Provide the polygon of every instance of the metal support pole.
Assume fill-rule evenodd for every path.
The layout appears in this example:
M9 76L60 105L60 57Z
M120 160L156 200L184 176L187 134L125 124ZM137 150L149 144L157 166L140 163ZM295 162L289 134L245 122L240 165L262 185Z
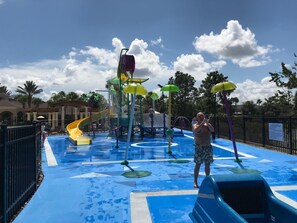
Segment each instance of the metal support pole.
M243 116L243 142L246 143L246 119L244 115Z
M293 154L293 144L292 129L292 118L290 115L289 120L289 135L290 145L289 146L290 150L290 154Z
M8 194L10 194L8 191L9 187L8 186L8 167L7 169L8 163L8 153L7 140L8 142L7 135L7 125L1 125L2 133L3 152L3 174L4 179L3 192L3 197L1 202L3 202L3 223L8 223L8 218L7 214L8 210Z
M262 117L262 145L264 148L266 144L266 140L265 125L265 119L263 115Z

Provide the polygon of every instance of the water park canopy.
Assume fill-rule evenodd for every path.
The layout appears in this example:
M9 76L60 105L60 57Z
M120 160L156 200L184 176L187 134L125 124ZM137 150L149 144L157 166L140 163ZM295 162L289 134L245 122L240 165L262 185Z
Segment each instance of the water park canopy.
M147 81L148 79L149 81L149 78L145 79L139 78L129 78L127 81L127 82L132 83L137 83L141 84Z
M129 83L137 83L141 84L147 81L148 80L150 79L148 78L145 79L141 78L128 78L126 81ZM107 81L108 84L117 85L121 84L120 83L120 79L116 77L113 78Z
M152 92L150 95L150 97L154 100L155 100L159 99L159 95L155 92Z
M147 91L142 85L134 84L136 83L132 83L124 87L123 92L126 93L139 95L143 95L143 96L147 95Z
M234 83L230 82L223 82L219 83L213 86L211 90L212 93L220 92L221 91L232 90L236 89L236 85Z
M160 89L160 90L164 92L179 92L180 90L178 86L172 84L168 84L164 86Z
M107 84L118 85L120 84L120 79L116 77L113 78L107 81Z

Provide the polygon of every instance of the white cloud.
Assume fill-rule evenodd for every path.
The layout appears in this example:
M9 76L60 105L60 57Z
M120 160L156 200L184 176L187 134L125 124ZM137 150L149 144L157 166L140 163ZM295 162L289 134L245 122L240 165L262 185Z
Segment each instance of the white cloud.
M117 66L118 62L118 55L113 51L108 50L104 49L99 49L101 48L95 47L87 46L85 50L80 50L80 54L81 56L83 55L87 57L88 58L82 58L89 61L95 64L101 65L102 68L107 67L113 67Z
M121 40L117 38L113 38L112 41L112 45L115 49L115 53L118 55L119 55L121 51L124 47L124 46L121 41Z
M200 81L204 79L209 72L216 70L218 70L223 67L226 63L225 61L219 60L221 61L216 61L209 63L205 62L203 56L199 54L195 54L185 55L183 54L177 58L173 65L175 71L180 71L184 73L187 73L194 77L197 81Z
M230 59L233 63L237 64L241 67L253 67L265 65L271 61L268 55L269 52L271 52L272 46L270 45L266 46L259 46L255 38L255 34L252 33L249 28L243 29L239 22L235 20L230 20L227 24L226 29L223 29L220 34L215 34L212 32L208 35L205 34L199 37L196 37L193 43L194 46L197 51L200 52L204 51L214 55L221 59Z
M152 46L157 45L158 45L162 42L162 38L160 36L159 38L155 40L151 40L151 45L154 45Z
M162 39L160 36L159 38L155 40L151 40L151 45L154 46L158 46L158 45L162 48L164 48L164 45L162 43Z
M4 0L0 0L0 5L3 4L4 4Z
M143 40L135 39L131 44L129 48L129 54L133 54L135 57L136 68L135 71L135 76L139 77L148 78L153 78L158 77L167 78L167 82L170 76L174 75L171 70L170 71L168 67L161 63L159 56L153 52L149 50L148 49L148 44Z
M113 38L112 43L113 49L111 50L96 47L88 46L83 49L73 49L60 59L54 60L43 60L33 63L29 63L0 68L0 83L8 87L13 93L18 86L22 86L28 79L33 81L45 91L40 95L44 100L48 100L52 93L62 91L68 92L72 91L79 92L88 92L97 89L105 89L106 81L116 76L119 57L121 50L124 46L119 38ZM167 83L169 77L174 75L174 72L160 62L159 56L148 49L148 44L143 40L135 39L131 44L129 48L128 54L132 54L135 56L136 66L134 77L150 78L150 81L145 83L148 90L155 89L157 85Z
M82 60L77 60L76 57L81 57L83 54L76 54L71 53L72 57L64 57L59 60L47 60L39 61L34 63L26 64L4 68L0 68L0 83L8 87L13 93L18 86L22 86L28 80L34 81L39 87L43 89L42 98L47 101L50 91L63 91L67 92L72 91L78 91L76 90L87 92L99 88L105 88L105 81L115 75L116 67L109 67L109 69L101 69L102 67L99 63L94 63L86 57Z
M247 101L251 101L255 102L259 99L263 101L266 98L273 96L280 88L277 87L274 82L270 82L271 77L265 77L259 82L253 81L248 79L241 83L236 83L237 87L235 91L232 93L231 97L237 97L239 100L239 104L241 104Z
M55 60L43 60L33 63L29 63L0 68L0 84L7 86L10 91L14 92L17 86L22 86L28 80L34 81L44 92L38 96L47 101L52 93L56 93L62 91L68 92L72 91L80 93L92 91L96 89L105 89L106 81L116 76L119 57L121 50L125 47L119 38L113 38L112 43L112 49L108 49L88 46L83 49L76 49L74 48L59 59ZM174 76L176 71L180 71L192 75L198 82L204 79L207 73L216 70L220 70L227 63L223 60L219 60L207 62L201 54L182 54L176 58L176 60L172 62L173 68L164 65L157 54L150 50L147 42L140 39L135 39L130 43L128 54L135 55L136 67L134 77L143 78L149 78L149 80L143 84L149 91L154 91L159 92L158 84L166 84L170 77ZM263 99L266 97L272 96L276 90L274 83L269 82L266 77L260 83L249 80L237 84L237 90L231 95L239 98L241 103L247 100Z

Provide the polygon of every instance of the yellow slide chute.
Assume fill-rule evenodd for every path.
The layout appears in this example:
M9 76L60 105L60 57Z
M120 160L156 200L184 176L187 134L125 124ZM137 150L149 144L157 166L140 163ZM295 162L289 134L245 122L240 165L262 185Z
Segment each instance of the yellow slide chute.
M91 122L91 121L90 117L86 117L75 121L67 125L66 130L67 128L67 132L71 141L74 145L88 145L92 143L91 137L83 135L83 131L81 129L85 126L90 124ZM105 110L103 111L92 115L92 122L94 122L98 121L101 119L107 118L109 114L109 110Z

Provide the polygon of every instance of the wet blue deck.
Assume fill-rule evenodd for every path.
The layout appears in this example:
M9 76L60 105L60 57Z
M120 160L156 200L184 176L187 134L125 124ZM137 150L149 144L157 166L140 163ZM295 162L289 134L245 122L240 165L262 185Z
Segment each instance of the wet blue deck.
M135 223L146 222L191 222L188 214L192 211L198 190L193 189L193 172L194 164L192 160L194 147L191 132L187 132L185 137L175 137L171 148L176 157L191 160L187 163L179 163L167 162L173 159L166 153L167 147L167 138L153 138L137 139L132 142L129 158L130 165L136 170L144 170L152 172L150 176L142 178L127 178L121 175L129 169L119 164L124 158L126 142L119 142L120 149L115 149L116 141L105 134L96 137L93 141L93 145L75 147L67 140L67 136L54 136L48 137L49 146L43 149L43 170L45 177L40 187L28 204L15 220L14 223L44 223L49 222L62 223L69 222L73 223L90 222L131 222ZM260 173L280 198L297 207L297 157L239 143L237 145L240 157L243 161L241 166L234 162L234 156L232 152L232 144L229 140L215 139L214 148L215 161L211 168L211 174L238 174L247 170ZM203 165L200 171L199 185L204 180Z

